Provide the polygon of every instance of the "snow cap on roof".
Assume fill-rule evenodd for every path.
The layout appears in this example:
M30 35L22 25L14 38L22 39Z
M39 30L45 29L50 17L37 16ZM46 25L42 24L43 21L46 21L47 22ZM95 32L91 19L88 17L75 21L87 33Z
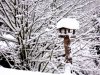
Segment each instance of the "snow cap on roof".
M57 24L57 29L60 28L65 27L63 28L75 29L79 29L79 22L74 18L62 18Z

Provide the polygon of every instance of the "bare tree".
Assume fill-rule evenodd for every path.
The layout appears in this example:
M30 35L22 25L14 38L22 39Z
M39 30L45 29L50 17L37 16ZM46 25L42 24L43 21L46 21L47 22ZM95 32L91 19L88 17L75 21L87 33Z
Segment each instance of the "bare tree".
M75 58L75 53L77 58L78 57L77 53L82 50L84 50L85 46L92 41L88 41L84 43L85 45L81 47L80 46L76 46L77 42L78 44L80 39L82 43L85 40L84 36L90 36L87 34L94 30L93 27L91 20L94 17L90 15L92 15L96 7L94 7L97 2L98 1L92 0L69 0L71 1L65 0L1 0L0 3L0 23L1 21L2 25L0 25L0 39L1 41L5 41L8 47L8 49L12 51L14 55L16 54L16 56L14 56L15 64L10 67L15 68L16 65L19 69L36 70L43 72L55 72L59 73L62 72L62 68L64 67L65 62L61 61L63 60L63 43L62 39L59 39L57 33L56 28L56 24L61 18L66 17L70 17L77 18L80 22L80 29L81 30L77 31L76 37L74 42L73 40L71 47L73 48L75 44L76 48L72 50ZM7 38L3 36L4 34L13 36L14 39L10 38ZM9 42L13 42L14 45L15 43L15 47L12 48L9 44ZM15 60L19 60L21 62L18 62ZM2 53L3 55L4 57L4 53ZM79 48L81 49L76 49Z

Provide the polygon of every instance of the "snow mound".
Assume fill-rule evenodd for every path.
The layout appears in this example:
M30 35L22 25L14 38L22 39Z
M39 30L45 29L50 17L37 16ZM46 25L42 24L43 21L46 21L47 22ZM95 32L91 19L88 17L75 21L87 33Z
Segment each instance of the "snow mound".
M17 70L13 69L9 69L1 67L0 68L0 74L3 75L51 75L53 74L45 73L35 72L29 71Z
M26 71L21 70L9 69L1 67L0 68L0 74L3 75L73 75L67 70L71 69L68 67L66 68L66 72L63 74L57 74L45 73L38 72Z
M64 28L75 29L79 29L79 22L74 18L64 18L60 20L57 24L57 28L66 27Z

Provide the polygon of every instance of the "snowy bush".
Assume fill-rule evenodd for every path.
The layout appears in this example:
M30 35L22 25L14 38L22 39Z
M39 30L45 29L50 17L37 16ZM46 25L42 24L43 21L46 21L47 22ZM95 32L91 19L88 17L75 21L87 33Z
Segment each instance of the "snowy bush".
M31 70L43 72L62 73L64 72L64 65L65 67L64 56L63 39L59 38L58 37L58 33L56 30L56 25L59 20L65 17L66 18L68 17L75 18L80 21L80 29L76 31L76 37L73 41L72 37L71 40L72 42L70 47L71 47L73 59L73 64L74 68L75 66L77 67L76 71L82 75L82 73L86 74L95 75L94 73L97 72L92 70L93 72L86 70L88 69L95 68L99 69L99 63L97 67L96 64L99 60L98 55L94 55L96 54L95 48L91 48L99 44L100 38L99 33L100 35L100 28L99 30L100 25L99 20L99 5L100 1L98 0L1 0L0 3L0 44L1 42L0 46L0 56L2 56L7 60L10 58L14 63L14 65L10 65L11 68L13 68L25 70Z

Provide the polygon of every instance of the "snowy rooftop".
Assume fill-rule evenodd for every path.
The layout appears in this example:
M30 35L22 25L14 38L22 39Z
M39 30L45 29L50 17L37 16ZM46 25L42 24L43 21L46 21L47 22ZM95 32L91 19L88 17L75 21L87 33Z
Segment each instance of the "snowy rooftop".
M64 28L75 29L79 29L79 22L74 18L64 18L60 20L57 24L57 29L59 28L66 27Z

